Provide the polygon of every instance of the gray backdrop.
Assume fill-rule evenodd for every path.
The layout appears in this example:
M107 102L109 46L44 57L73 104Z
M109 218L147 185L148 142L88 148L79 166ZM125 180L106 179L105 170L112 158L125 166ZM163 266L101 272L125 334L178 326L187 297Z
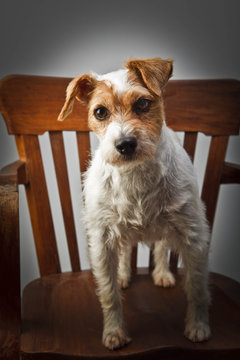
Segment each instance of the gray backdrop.
M137 0L106 1L54 0L0 0L0 36L1 42L0 77L13 73L43 75L67 76L71 77L92 70L102 73L117 69L130 57L152 57L157 56L175 59L174 79L209 78L239 78L240 68L239 32L240 28L239 22L240 2L232 0L154 0L143 1ZM240 192L235 184L221 189L213 232L210 265L210 269L240 280L240 243L239 239L240 229L239 215L240 211ZM50 193L50 200L54 218L54 223L63 270L70 270L69 260L59 201L48 136L44 134L40 140L45 169L48 171L47 183ZM76 151L76 142L72 133L65 133L64 138L69 164L68 171L74 191L72 195L77 232L83 268L88 268L85 239L80 216L81 208L79 173ZM20 186L20 205L21 211L20 224L22 240L21 245L21 270L22 286L38 276L35 251L32 239L32 233L24 191ZM18 158L14 139L8 136L4 123L0 118L0 167ZM207 137L200 135L198 143L195 165L201 187L209 141ZM230 141L227 153L227 160L240 163L239 137L233 137ZM141 267L147 263L147 250L140 246L138 263ZM92 136L92 147L96 147L96 139Z

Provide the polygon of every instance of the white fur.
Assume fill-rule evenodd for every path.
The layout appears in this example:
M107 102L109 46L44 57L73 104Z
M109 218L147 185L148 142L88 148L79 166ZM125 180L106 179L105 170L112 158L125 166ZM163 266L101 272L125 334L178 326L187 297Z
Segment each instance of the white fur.
M115 90L120 95L124 92L128 90L131 86L127 80L127 69L122 69L115 71L105 74L96 76L96 79L100 81L105 81L106 83L110 82L109 83L114 86Z
M113 349L124 345L130 341L123 327L121 299L119 289L119 282L122 287L127 287L130 280L130 261L131 247L140 241L150 244L156 243L154 252L155 268L153 275L155 285L166 286L174 286L175 280L168 267L167 258L168 247L180 253L184 262L186 271L185 288L188 301L185 335L192 341L203 341L210 337L208 322L208 311L209 297L207 283L207 271L209 240L209 230L206 220L204 207L199 197L197 183L192 164L190 159L174 134L164 122L158 143L154 145L146 133L139 134L137 151L141 151L152 146L153 157L142 161L131 161L119 166L111 165L108 160L116 151L114 144L118 137L134 134L134 130L122 121L117 121L110 124L105 134L100 140L100 144L91 163L85 175L84 190L85 212L84 216L89 246L89 253L92 267L98 286L98 292L104 315L103 343L109 348ZM97 79L111 81L119 92L125 91L130 85L126 83L126 71L120 71L101 76Z
M112 241L134 240L138 230L137 240L145 241L152 242L159 239L159 233L169 232L169 223L165 227L160 215L166 216L180 210L186 204L191 201L199 216L199 211L203 211L202 205L198 196L198 191L196 179L194 175L191 162L183 149L172 135L171 131L164 125L154 159L145 163L116 167L107 163L104 158L110 150L114 150L109 143L108 134L115 140L114 131L109 131L96 151L95 156L85 178L85 217L87 226L92 218L94 222L99 218L100 228L109 227L108 242L110 237ZM190 237L198 235L198 229L195 230L196 222L189 228L180 230L184 232L182 241L188 244ZM173 241L176 248L180 239ZM117 126L112 123L111 128L116 130ZM141 197L138 198L138 190L141 190ZM89 226L99 231L99 227ZM194 219L195 214L188 214ZM172 233L176 234L176 230L171 229ZM156 239L151 239L155 232ZM103 148L108 144L106 152ZM120 127L117 133L121 134ZM204 245L199 241L199 246ZM188 236L184 237L186 231Z

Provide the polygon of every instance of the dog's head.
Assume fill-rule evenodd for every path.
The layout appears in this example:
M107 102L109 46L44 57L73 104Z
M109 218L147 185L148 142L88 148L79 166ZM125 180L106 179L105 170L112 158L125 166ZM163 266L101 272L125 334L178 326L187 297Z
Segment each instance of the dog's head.
M103 156L106 162L117 166L133 164L152 158L155 154L164 118L162 94L165 85L172 74L172 60L164 60L160 58L153 58L142 60L130 60L125 63L125 69L103 75L91 74L87 74L74 78L68 86L66 94L66 100L64 105L58 118L59 121L63 121L72 110L75 99L85 104L88 108L88 121L90 130L97 134L100 140L100 145Z

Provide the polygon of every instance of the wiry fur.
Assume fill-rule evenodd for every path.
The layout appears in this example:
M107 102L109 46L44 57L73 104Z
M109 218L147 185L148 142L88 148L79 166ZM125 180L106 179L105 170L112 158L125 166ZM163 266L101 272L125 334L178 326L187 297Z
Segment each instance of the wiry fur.
M168 249L171 248L180 253L186 269L185 286L188 301L185 334L191 341L202 341L209 338L208 313L209 295L208 291L207 270L209 241L209 230L206 220L204 207L199 197L197 184L191 161L173 132L165 125L162 98L162 90L172 71L170 60L152 59L151 60L131 61L127 63L128 71L118 72L114 81L114 74L103 76L95 76L96 85L92 89L88 102L89 112L89 126L96 132L100 139L100 144L85 175L84 190L85 213L84 217L88 239L91 264L98 286L98 292L104 315L103 343L112 350L127 344L130 340L125 331L122 316L122 309L119 285L125 289L129 284L131 275L130 259L132 246L140 241L151 245L155 243L154 256L155 268L153 272L154 284L166 287L175 285L175 279L168 267ZM131 99L133 89L141 96L143 92L154 100L150 113L139 116L133 115ZM130 160L118 153L114 145L116 140L124 136L135 136L138 142L136 152ZM95 120L93 109L100 104L112 109L110 119L100 122ZM154 66L158 66L155 74L161 74L159 82L152 73ZM147 83L149 72L151 85Z

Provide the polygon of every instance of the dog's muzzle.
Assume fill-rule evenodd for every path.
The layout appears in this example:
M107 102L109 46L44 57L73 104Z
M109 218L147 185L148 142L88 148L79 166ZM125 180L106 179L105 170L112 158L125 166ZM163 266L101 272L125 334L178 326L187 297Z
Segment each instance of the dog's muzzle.
M117 140L116 139L115 146L116 148L119 153L126 156L130 156L133 155L136 149L137 145L137 141L136 137L132 136L127 136L129 137L123 137Z

